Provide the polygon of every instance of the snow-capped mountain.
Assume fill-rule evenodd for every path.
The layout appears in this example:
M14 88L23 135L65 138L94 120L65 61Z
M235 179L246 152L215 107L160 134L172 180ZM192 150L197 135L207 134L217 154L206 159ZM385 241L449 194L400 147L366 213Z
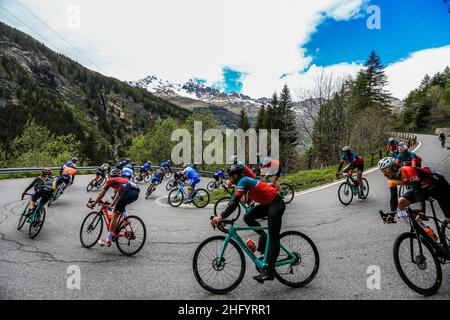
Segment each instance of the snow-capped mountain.
M248 96L236 92L228 93L223 92L215 88L210 87L198 81L191 79L184 83L176 83L161 79L156 76L152 75L141 80L129 82L129 84L143 88L144 88L156 95L168 98L173 97L182 97L194 100L198 100L218 106L230 106L237 105L241 107L252 106L260 106L269 103L269 99L267 98L254 99Z

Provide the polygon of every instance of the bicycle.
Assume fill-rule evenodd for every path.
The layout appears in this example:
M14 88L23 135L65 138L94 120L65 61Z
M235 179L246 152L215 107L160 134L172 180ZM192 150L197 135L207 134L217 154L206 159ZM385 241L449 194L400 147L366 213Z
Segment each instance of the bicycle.
M352 201L354 196L358 196L360 192L360 188L357 177L357 174L353 174L350 170L348 173L343 173L343 176L346 177L346 181L342 183L339 187L338 192L338 197L340 202L344 205L349 205ZM363 196L362 195L361 199L366 199L369 193L369 186L368 181L364 178L362 178L363 184L362 192Z
M66 184L65 182L61 182L54 191L52 195L52 196L48 202L48 207L49 207L63 194L65 189L66 189Z
M133 176L133 182L138 183L142 182L147 183L149 183L153 175L153 171L150 169L144 172L145 173L140 172L136 175Z
M144 246L146 239L146 228L144 222L139 217L132 215L127 216L127 210L124 213L120 215L115 232L113 233L112 242L115 242L117 247L121 253L127 256L131 256L137 254ZM97 243L101 236L103 229L103 225L106 224L108 233L110 230L110 226L112 218L110 203L108 202L99 202L100 211L94 211L88 214L83 221L80 230L80 239L81 243L84 248L91 248ZM93 203L92 199L89 199L88 204Z
M173 207L179 207L184 201L184 200L189 198L188 194L184 187L185 187L185 183L182 181L180 181L177 187L170 192L168 196L168 203ZM194 189L191 198L191 202L198 208L202 208L206 207L209 203L210 199L210 195L208 191L204 189L200 188L198 189Z
M32 239L36 238L42 229L45 221L46 213L45 207L41 205L41 198L36 203L34 211L30 214L28 214L29 202L25 207L22 213L19 217L19 222L16 230L21 230L26 221L30 224L29 229L29 237ZM25 195L30 195L32 194L26 193Z
M394 262L397 270L400 276L410 289L422 295L427 296L433 295L437 293L442 283L442 270L441 266L450 260L450 227L447 220L443 221L437 218L434 206L434 199L428 198L432 212L432 216L427 216L417 210L410 208L390 213L379 212L384 221L387 216L391 216L396 214L398 219L406 222L410 227L410 231L400 234L394 242L393 253ZM433 231L422 222L431 219L434 221L438 235L436 236ZM429 275L425 273L429 271ZM417 217L420 218L418 222Z
M234 227L234 222L239 218L239 214L235 219L222 221L217 228L227 235L213 236L203 241L196 250L193 259L193 270L195 278L202 288L214 294L224 294L232 291L239 285L244 276L246 267L244 251L254 264L257 271L261 272L267 265L267 257L270 239L268 233L264 255L258 258L254 252L238 234L238 232L247 231L268 230L268 227ZM319 253L314 243L309 237L298 231L287 231L280 234L281 245L280 254L276 263L275 278L287 286L297 288L305 286L311 282L317 274L319 267ZM307 245L307 250L303 250L303 245ZM215 278L220 283L214 283ZM226 224L230 227L225 228Z
M155 181L153 182L151 182L145 193L145 199L148 200L148 199L152 193L156 190L156 188L162 181L159 182Z
M96 177L90 181L86 188L87 193L88 192L92 191L92 190L94 187L98 189L102 188L105 184L109 177L108 175L103 176L105 177L102 176L101 175L99 179Z
M285 203L285 204L289 204L293 200L294 196L294 190L292 186L286 183L279 183L280 189L280 190L279 194ZM283 173L282 171L281 176L284 176L284 172ZM259 178L262 180L267 180L265 179L261 179L261 177Z

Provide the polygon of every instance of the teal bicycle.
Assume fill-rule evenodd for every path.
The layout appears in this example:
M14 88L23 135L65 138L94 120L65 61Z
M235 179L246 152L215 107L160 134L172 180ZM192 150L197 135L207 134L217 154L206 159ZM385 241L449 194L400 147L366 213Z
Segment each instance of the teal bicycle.
M66 186L65 182L61 182L58 186L54 191L52 196L48 202L48 205L49 207L63 194L66 187Z
M201 243L196 250L193 259L193 270L195 278L202 288L214 294L224 294L232 291L239 285L244 276L246 268L245 252L255 265L257 271L261 272L267 265L267 256L270 238L268 234L264 255L258 258L254 252L254 248L250 248L247 243L237 234L242 231L253 231L262 230L267 231L268 227L234 227L234 223L239 217L239 213L231 220L222 221L217 228L227 235L219 235L208 238ZM281 250L276 264L275 275L276 279L288 286L296 288L305 286L311 282L317 274L319 267L319 253L314 243L309 237L298 231L287 231L280 234Z
M45 207L41 205L41 198L36 203L34 211L30 214L28 214L29 203L27 204L22 213L19 217L19 222L17 228L20 231L26 222L30 223L29 230L29 237L32 239L36 238L42 229L45 220L46 214ZM30 195L32 194L26 193L25 195Z

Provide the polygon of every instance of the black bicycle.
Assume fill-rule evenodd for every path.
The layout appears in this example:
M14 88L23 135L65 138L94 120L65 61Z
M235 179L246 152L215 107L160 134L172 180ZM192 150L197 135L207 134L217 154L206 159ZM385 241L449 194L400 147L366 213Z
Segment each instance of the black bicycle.
M410 227L410 231L400 234L397 238L394 244L393 251L394 262L399 275L409 288L422 295L427 296L433 295L437 293L442 283L442 265L450 260L450 227L447 220L442 221L437 218L434 207L434 200L430 198L429 200L432 212L432 216L428 216L416 210L409 208L392 213L384 213L380 210L380 214L384 221L389 216L397 215L398 219L405 221ZM435 222L437 234L422 222L431 219Z

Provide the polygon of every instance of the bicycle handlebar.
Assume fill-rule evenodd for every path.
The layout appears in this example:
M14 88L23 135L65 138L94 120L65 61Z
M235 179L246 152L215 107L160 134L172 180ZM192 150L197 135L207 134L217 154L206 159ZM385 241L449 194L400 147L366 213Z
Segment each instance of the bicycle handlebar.
M220 222L217 226L217 227L220 231L224 233L228 233L228 230L223 226L228 224L233 225L234 223L235 222L228 220L224 220ZM214 216L210 216L210 220L213 220Z

